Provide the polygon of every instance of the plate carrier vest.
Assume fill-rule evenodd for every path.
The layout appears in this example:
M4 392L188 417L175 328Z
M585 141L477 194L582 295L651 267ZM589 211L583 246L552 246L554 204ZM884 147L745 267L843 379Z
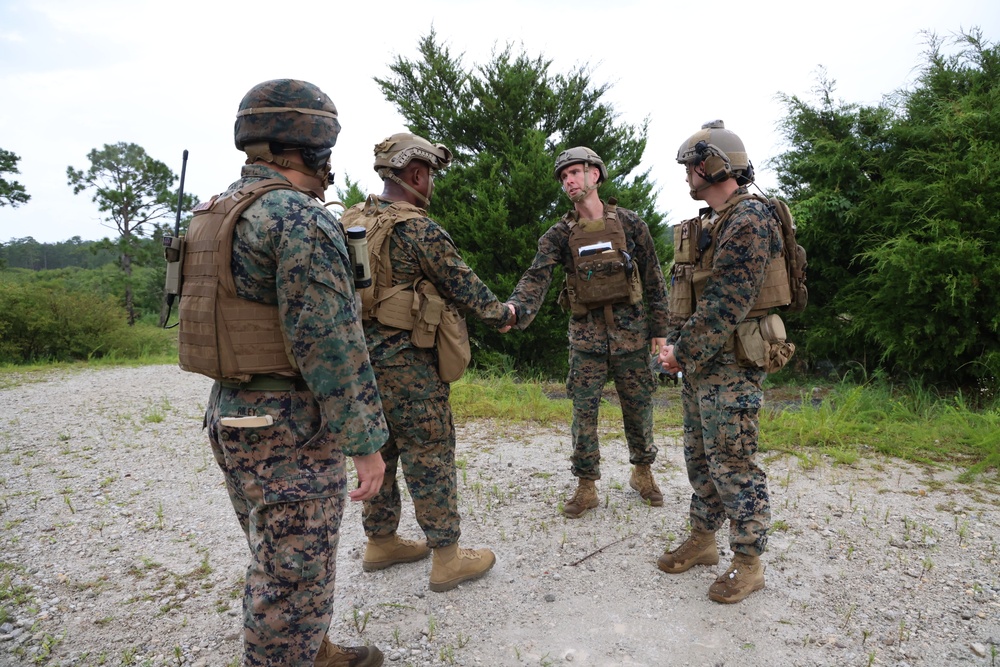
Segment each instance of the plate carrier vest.
M623 227L617 213L617 200L610 197L604 209L603 218L596 220L570 220L568 244L574 270L566 274L565 298L574 317L585 317L591 309L603 306L606 321L610 327L614 325L610 306L619 303L636 304L642 300L642 287L638 268L627 251L627 244ZM605 246L603 250L592 246Z
M770 209L771 205L767 200L751 193L738 197L736 202L720 217L709 223L703 222L701 218L686 220L674 226L674 265L672 269L669 299L669 310L671 315L687 318L694 313L694 305L703 292L712 271L712 266L719 233L741 202L751 198L761 201ZM782 256L769 258L763 289L745 319L761 317L773 308L788 306L793 301L785 257L788 253L783 237ZM711 243L704 249L698 249L698 242L706 232L710 237ZM777 231L781 234L780 221L772 215Z
M255 201L267 192L279 189L295 189L287 180L267 179L248 184L226 197L215 197L195 209L184 244L179 311L179 365L184 370L199 373L215 379L245 383L255 374L297 377L300 373L294 361L288 357L276 305L254 302L237 296L231 266L234 227L243 212Z

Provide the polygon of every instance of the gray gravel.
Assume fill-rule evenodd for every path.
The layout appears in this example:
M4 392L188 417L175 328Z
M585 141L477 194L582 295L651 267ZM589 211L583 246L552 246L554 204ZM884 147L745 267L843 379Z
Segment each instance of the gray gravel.
M459 478L464 546L490 546L497 552L498 564L488 576L443 594L428 592L429 560L363 574L360 508L353 504L344 518L332 636L346 643L376 643L386 653L388 666L467 665L802 665L991 665L1000 663L1000 502L995 484L960 485L957 471L871 457L851 467L821 459L766 455L776 529L765 557L767 587L737 606L715 605L705 595L716 568L699 567L683 575L660 574L654 562L666 546L684 538L689 493L676 428L657 435L662 452L654 470L666 497L663 508L646 508L628 487L628 466L620 427L604 433L603 506L574 522L561 517L556 506L575 486L568 471L569 427L479 422L459 425ZM0 665L237 665L240 652L240 596L247 551L200 423L211 381L168 366L131 369L73 370L0 377ZM415 538L420 534L408 506L400 533ZM732 555L720 539L723 568Z

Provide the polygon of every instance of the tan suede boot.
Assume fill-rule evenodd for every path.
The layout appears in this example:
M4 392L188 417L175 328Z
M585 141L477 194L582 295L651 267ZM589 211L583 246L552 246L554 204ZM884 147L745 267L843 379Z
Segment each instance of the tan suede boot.
M461 583L479 578L488 572L495 564L495 556L490 549L466 549L460 548L457 543L447 546L433 549L432 567L430 577L430 591L441 592L453 589Z
M329 641L325 636L322 644L314 662L315 667L379 667L383 665L384 657L381 651L375 646L351 647L340 646Z
M413 562L425 558L430 554L430 550L425 540L416 541L399 537L395 532L387 536L369 537L363 559L363 571L374 571L384 569L396 564Z
M563 514L569 518L578 518L584 514L587 510L598 507L599 503L595 481L581 478L578 482L578 486L574 494L568 502L564 505Z
M692 530L691 535L677 548L662 555L657 561L658 569L668 573L683 573L695 565L716 565L719 561L719 555L715 540L715 532Z
M645 500L652 506L658 507L663 505L663 496L653 476L649 465L634 465L630 480L630 487L638 492L644 501Z
M709 597L714 601L727 604L738 603L752 593L765 587L764 568L758 556L736 553L730 566L725 573L719 576L709 589Z

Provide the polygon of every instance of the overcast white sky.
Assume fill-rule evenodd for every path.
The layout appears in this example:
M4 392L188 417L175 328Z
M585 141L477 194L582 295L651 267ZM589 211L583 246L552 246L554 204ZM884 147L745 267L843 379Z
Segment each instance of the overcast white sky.
M274 78L300 78L318 84L337 104L343 129L332 157L340 185L346 173L370 191L382 191L371 166L373 145L387 135L405 129L394 108L383 99L372 77L386 77L395 55L415 58L418 39L431 29L470 65L488 62L494 48L510 43L532 56L543 55L553 61L552 72L564 72L589 62L595 83L612 83L609 99L628 123L651 119L646 162L659 188L658 207L672 222L691 216L695 209L674 159L679 144L705 121L719 117L743 138L764 188L776 184L766 162L784 149L776 127L784 111L774 97L779 92L811 99L820 65L837 84L837 97L850 103L877 104L883 96L912 82L926 46L925 29L946 36L978 25L991 43L1000 39L1000 4L993 0L844 0L832 3L775 0L752 3L674 3L667 0L511 0L487 3L440 0L417 2L319 2L88 0L0 0L0 147L20 155L19 175L3 175L24 185L32 198L26 206L0 208L0 241L31 236L41 242L112 237L89 193L74 196L66 181L67 166L86 170L88 151L118 142L136 143L180 176L183 150L189 151L185 190L205 200L237 178L244 154L235 151L232 135L236 109L244 93L257 82Z

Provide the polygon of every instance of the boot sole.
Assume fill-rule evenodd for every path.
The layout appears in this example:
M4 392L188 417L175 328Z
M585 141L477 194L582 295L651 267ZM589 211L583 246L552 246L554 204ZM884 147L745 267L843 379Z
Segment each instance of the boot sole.
M444 582L435 582L431 581L428 588L433 592L444 592L455 588L462 583L479 579L488 573L492 569L496 562L494 557L494 560L487 569L481 572L468 575Z
M362 566L363 571L368 572L376 571L389 568L394 565L415 562L425 559L432 554L429 549L427 553L414 557L402 559L395 559L387 561L377 561L375 562L363 561Z

